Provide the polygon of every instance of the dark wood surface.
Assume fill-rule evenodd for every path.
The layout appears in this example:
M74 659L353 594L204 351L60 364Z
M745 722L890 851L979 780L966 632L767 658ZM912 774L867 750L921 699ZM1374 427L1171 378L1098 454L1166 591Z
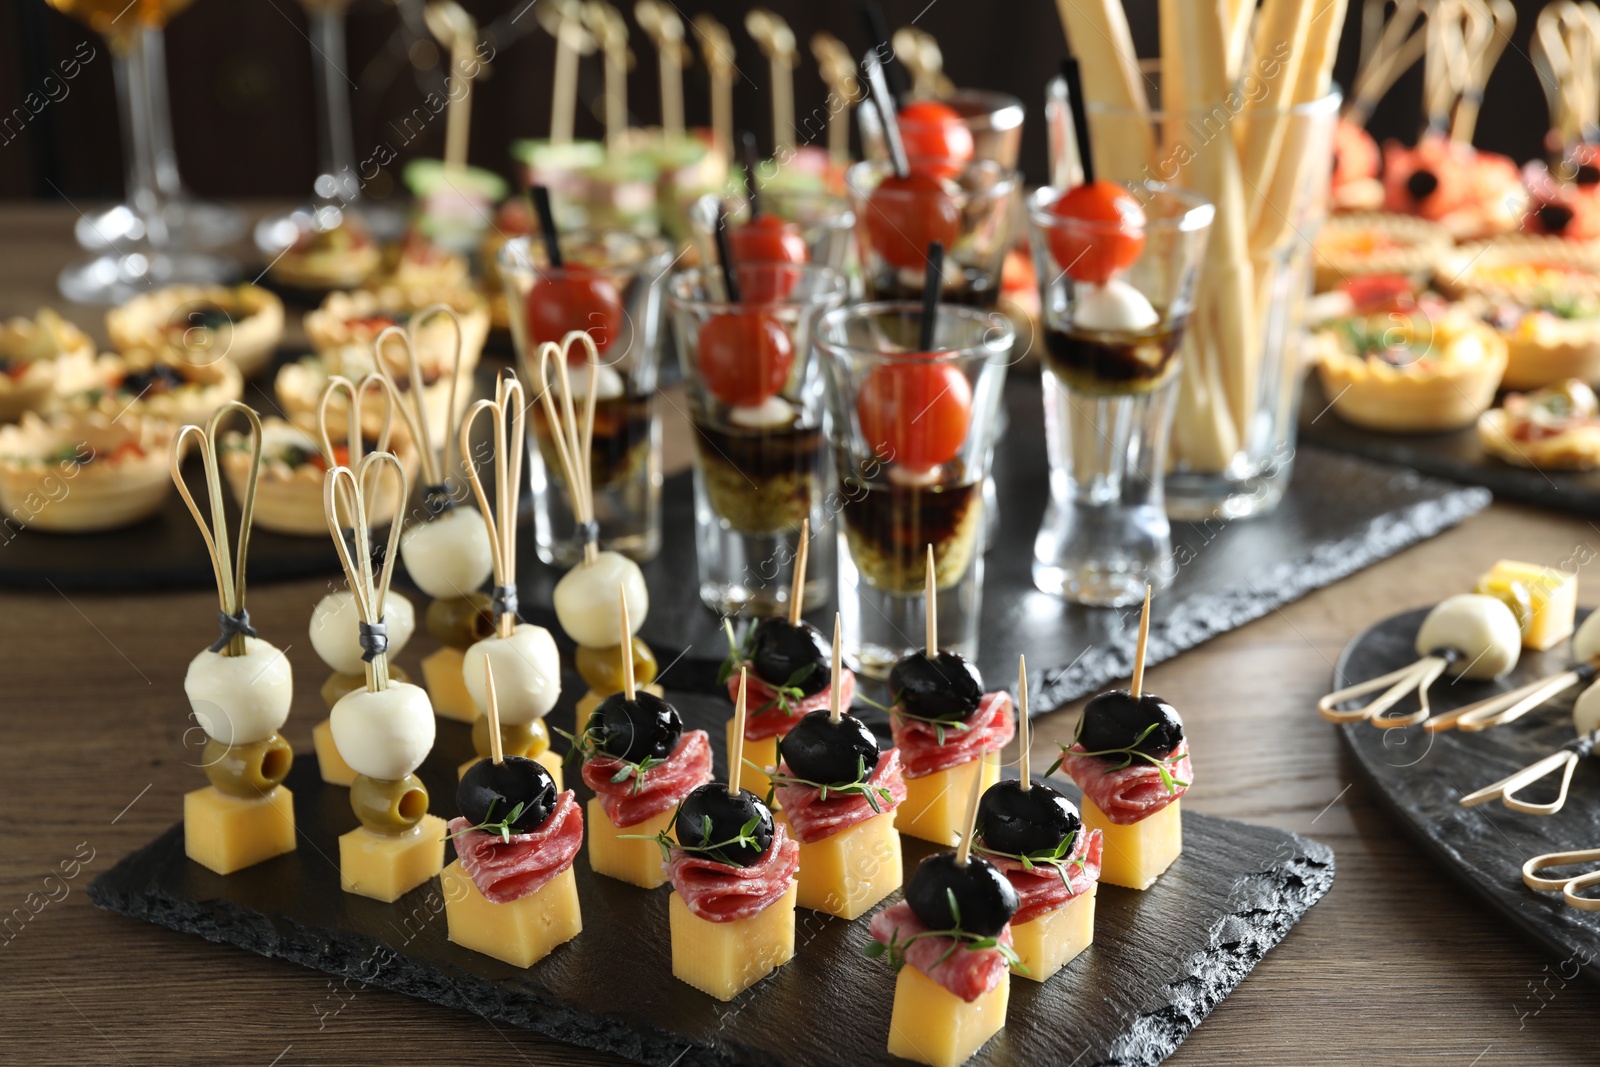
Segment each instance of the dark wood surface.
M0 929L0 1060L21 1063L340 1065L354 1063L611 1064L617 1061L411 1000L95 910L84 892L91 878L167 829L179 816L181 795L200 781L184 738L187 710L180 686L186 663L214 634L215 597L203 592L126 596L46 592L0 595L0 658L7 684L0 726L0 921L20 908L29 918ZM1267 1063L1475 1067L1592 1063L1600 991L1584 982L1562 984L1554 959L1538 953L1429 859L1376 803L1331 727L1312 710L1345 643L1371 622L1467 588L1499 556L1554 562L1600 559L1600 530L1583 519L1500 503L1459 527L1152 670L1146 684L1184 709L1199 772L1186 807L1299 831L1335 847L1339 873L1332 890L1167 1062L1181 1067ZM53 273L72 256L69 210L0 209L0 316L51 301ZM324 584L300 582L262 588L251 595L252 616L283 645L301 678L321 678L320 664L301 633ZM313 687L301 684L286 734L303 753L322 711ZM1041 722L1039 738L1069 736L1073 709ZM1600 566L1583 567L1583 582L1600 584ZM74 318L94 326L97 313L77 309ZM1034 770L1050 760L1041 744Z

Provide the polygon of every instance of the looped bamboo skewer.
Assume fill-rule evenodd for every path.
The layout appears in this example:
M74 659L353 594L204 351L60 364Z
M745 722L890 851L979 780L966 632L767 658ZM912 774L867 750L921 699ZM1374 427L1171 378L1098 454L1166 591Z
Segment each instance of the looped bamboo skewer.
M657 50L663 133L672 138L682 137L685 129L683 89L683 70L692 60L692 53L684 43L684 26L675 7L657 0L638 0L634 9L636 19Z
M436 303L426 307L412 316L404 328L397 325L385 328L374 340L373 349L377 371L387 382L394 395L394 402L420 453L424 486L444 485L448 482L449 454L459 414L457 403L464 335L459 315L448 304ZM445 314L454 327L455 344L448 370L450 381L444 431L436 449L429 427L421 392L423 377L417 350L416 333L420 324L435 314ZM404 349L406 371L410 388L401 391L390 366L381 354L389 341L398 341Z
M396 455L386 451L375 451L363 457L354 467L332 466L324 476L324 509L329 528L361 622L372 627L383 623L383 610L397 557L401 523L390 523L387 547L381 568L374 575L372 553L367 551L352 552L352 543L346 541L340 511L351 516L350 527L355 533L353 545L370 545L371 535L364 497L369 480L374 484L381 478L380 466L391 465L398 480L400 500L407 496L408 478ZM389 686L387 652L380 651L365 663L369 691L380 692Z
M1465 732L1478 732L1514 721L1540 705L1576 685L1594 679L1595 667L1591 664L1579 664L1563 672L1484 699L1430 719L1426 728L1434 732L1457 728Z
M1485 89L1491 74L1503 55L1517 23L1517 14L1512 0L1468 0L1467 9L1475 15L1475 34L1469 41L1469 67L1468 78L1457 106L1451 129L1451 139L1469 145L1473 140Z
M592 489L592 447L600 364L598 349L589 332L570 331L559 346L552 342L540 345L539 370L540 398L567 484L574 520L580 530L590 530L595 520ZM575 342L583 346L588 373L583 419L580 423L576 416L568 370L570 348ZM584 537L584 565L593 563L598 553L597 541ZM560 398L549 374L552 361L556 366Z
M383 414L374 452L389 452L395 411L399 403L398 396L390 382L378 373L370 373L356 383L340 375L331 375L319 401L316 418L319 442L327 470L342 465L356 469L361 463L365 450L363 398L371 391L382 394L384 399ZM347 407L345 463L339 464L328 417L329 408L333 399L340 394L345 395ZM369 485L363 472L361 489L368 502L376 499L376 484ZM345 528L354 527L353 513L345 512ZM405 497L403 492L399 499L403 503Z
M1600 911L1600 899L1580 896L1584 890L1600 883L1600 870L1569 878L1548 879L1539 877L1538 872L1548 868L1570 866L1600 861L1600 849L1587 849L1543 854L1529 859L1522 867L1523 880L1530 889L1543 892L1561 892L1567 905L1578 910Z
M550 132L550 142L554 145L570 144L573 139L578 83L578 63L580 56L592 54L596 49L596 42L584 27L580 0L548 0L535 6L536 15L542 27L555 39L557 47L553 70L553 87Z
M522 460L525 449L525 409L523 388L512 373L506 372L497 380L494 400L480 399L468 411L459 430L459 442L465 470L488 530L496 588L516 587L516 530L522 478ZM470 432L477 416L486 411L490 413L493 430L492 443L497 508L491 506L476 464L471 461ZM504 611L496 616L496 633L501 638L511 638L516 621L514 612Z
M860 83L856 76L855 62L848 49L838 38L825 31L819 31L811 37L810 45L820 76L835 99L829 101L828 136L829 157L836 162L849 161L850 105L860 96Z
M1547 816L1561 811L1567 799L1572 777L1579 761L1594 754L1600 734L1599 730L1582 734L1556 751L1509 775L1461 798L1460 807L1470 808L1499 798L1508 809L1527 814ZM1539 803L1523 800L1518 793L1553 773L1559 773L1560 779L1556 796L1551 802Z
M1351 96L1344 106L1344 117L1363 127L1376 104L1402 75L1424 57L1428 45L1426 24L1418 26L1418 19L1426 19L1427 15L1418 0L1398 0L1393 13L1378 32L1373 49L1362 62L1353 83Z
M582 7L584 19L590 34L595 40L603 56L605 76L603 99L606 144L608 152L617 153L628 127L626 78L633 63L632 53L628 46L628 32L626 23L617 9L603 0L587 0Z
M240 401L230 401L213 414L204 428L193 424L181 427L173 437L168 459L173 481L198 526L212 564L222 614L237 619L245 618L246 564L263 447L263 431L258 413ZM230 549L221 474L217 457L218 431L225 418L235 412L243 413L249 423L250 468L241 501L236 548ZM197 437L201 447L210 514L209 524L190 492L181 470L186 441L190 435ZM225 656L245 655L245 632L240 628L229 634L226 644L218 651Z
M1383 729L1408 727L1426 721L1431 715L1428 692L1431 685L1444 671L1451 661L1443 655L1429 655L1393 672L1329 693L1318 701L1317 710L1322 717L1330 722L1343 723L1366 720ZM1386 711L1415 689L1418 695L1419 709L1405 716L1389 716ZM1338 710L1337 705L1382 689L1381 694L1369 703L1350 710Z
M454 0L428 0L424 8L424 21L429 31L445 48L450 58L450 76L465 88L460 92L449 94L447 109L445 163L447 170L461 171L466 167L469 143L471 102L473 79L468 69L478 38L478 23Z
M793 70L797 67L799 59L795 36L785 20L767 9L755 8L748 12L745 19L745 30L756 42L768 60L772 89L773 137L775 156L794 149L795 116L793 98Z
M731 161L733 154L733 123L732 92L736 68L733 42L725 27L709 14L701 13L692 18L692 26L700 38L701 54L709 75L711 122L714 145L724 159Z

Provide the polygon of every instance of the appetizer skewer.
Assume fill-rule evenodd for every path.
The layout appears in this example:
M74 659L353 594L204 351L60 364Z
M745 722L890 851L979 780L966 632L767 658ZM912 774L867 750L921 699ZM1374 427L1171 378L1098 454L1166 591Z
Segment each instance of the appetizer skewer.
M1582 896L1584 890L1600 883L1600 870L1590 871L1576 876L1551 879L1540 877L1540 872L1549 868L1588 864L1600 860L1600 849L1585 849L1562 852L1549 853L1533 857L1524 863L1522 870L1524 883L1531 889L1541 892L1561 892L1566 905L1584 911L1600 911L1600 898Z
M293 795L281 784L292 765L293 751L278 732L287 720L293 696L292 672L287 656L257 635L245 606L246 565L262 439L260 419L252 409L234 400L217 411L204 428L187 424L171 439L170 460L171 477L197 523L211 559L219 595L220 637L190 662L183 685L194 717L208 738L202 762L210 786L184 794L185 855L218 874L228 874L296 849ZM217 453L219 424L236 411L249 421L250 475L242 498L236 547L230 549ZM211 514L209 524L191 495L181 471L185 442L190 435L200 439Z

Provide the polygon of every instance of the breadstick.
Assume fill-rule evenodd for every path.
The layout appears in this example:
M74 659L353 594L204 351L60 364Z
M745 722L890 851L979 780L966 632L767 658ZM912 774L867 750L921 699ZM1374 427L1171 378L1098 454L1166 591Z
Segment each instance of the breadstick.
M1144 120L1094 132L1093 151L1099 176L1126 181L1144 177L1154 153L1154 133L1148 121L1149 101L1139 70L1125 11L1120 0L1057 0L1057 8L1070 45L1081 64L1086 94L1092 102L1137 112Z
M1240 148L1241 177L1247 192L1265 188L1281 156L1283 138L1292 118L1283 114L1283 109L1292 104L1297 90L1304 41L1314 5L1298 0L1266 0L1258 21L1254 44L1254 67L1250 77L1260 79L1264 90L1257 100L1255 92L1250 94L1252 110L1245 113ZM1251 217L1258 219L1267 198L1256 194Z

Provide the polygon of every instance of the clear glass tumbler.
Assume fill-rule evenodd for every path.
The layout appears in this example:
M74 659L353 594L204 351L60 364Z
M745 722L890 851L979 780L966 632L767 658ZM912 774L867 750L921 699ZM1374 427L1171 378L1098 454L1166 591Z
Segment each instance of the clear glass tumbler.
M820 375L812 355L812 332L818 312L841 305L847 294L845 277L827 266L743 262L735 272L742 302L728 302L719 269L696 268L675 274L668 286L678 352L683 366L694 433L697 548L700 597L710 609L726 614L771 615L786 611L803 520L811 521L812 537L804 596L807 605L820 606L828 602L832 560L827 548L831 517L824 509L825 472L823 446L825 416Z
M1091 605L1121 605L1141 601L1147 583L1159 590L1174 578L1170 532L1163 490L1169 436L1180 375L1178 351L1193 307L1198 273L1214 209L1199 195L1148 183L1129 187L1146 216L1142 231L1128 230L1123 223L1064 217L1051 210L1062 193L1047 186L1029 197L1030 242L1041 293L1044 410L1050 474L1050 500L1035 543L1033 573L1036 586L1046 593ZM1137 258L1116 254L1119 247Z
M1025 111L1022 101L1008 94L982 89L958 89L938 102L951 108L970 132L973 142L973 159L994 162L1007 171L1017 168ZM877 161L887 161L889 154L876 108L860 108L859 113L865 158ZM925 132L917 128L917 123L901 118L902 133L913 143L924 143L933 130Z
M601 364L591 456L590 477L601 546L643 563L660 552L662 467L658 380L663 323L662 292L672 253L663 241L620 231L561 235L562 268L550 268L541 238L520 237L509 240L498 254L497 265L505 288L509 325L532 408L529 421L536 552L544 563L569 567L581 560L583 549L554 438L542 404L538 349L543 342L559 343L569 330L586 329L596 340ZM588 371L576 363L568 369L574 391L587 387ZM583 359L582 349L574 349L568 356Z
M842 271L846 268L854 219L849 202L843 197L819 190L763 189L760 194L761 209L788 224L785 229L799 237L806 249L807 262L823 265ZM719 205L729 209L729 222L736 226L748 221L748 199L726 200L706 194L694 201L687 212L693 234L704 261L711 259ZM739 245L734 243L735 257L739 258Z
M937 621L940 646L972 657L976 652L983 577L984 491L998 434L1001 397L1015 332L1004 314L951 305L938 306L931 347L921 345L922 305L885 301L843 308L824 314L817 328L817 346L827 373L832 442L838 484L828 503L841 514L838 570L844 651L854 670L882 678L902 656L924 644L926 553L932 547L937 590Z

